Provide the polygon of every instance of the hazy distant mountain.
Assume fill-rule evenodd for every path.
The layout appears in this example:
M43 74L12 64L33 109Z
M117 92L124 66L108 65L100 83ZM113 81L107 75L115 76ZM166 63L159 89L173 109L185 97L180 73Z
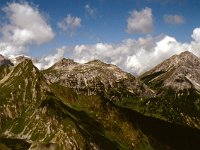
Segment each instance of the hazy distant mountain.
M174 123L170 123L156 118L143 115L141 110L149 109L148 105L143 105L146 100L160 100L159 90L168 85L162 84L157 88L152 86L149 81L145 80L146 74L140 78L146 83L144 83L130 74L123 71L116 66L104 63L98 60L96 60L83 64L77 63L70 59L63 59L48 69L40 72L33 64L29 58L22 58L14 67L12 64L6 65L2 65L1 69L6 71L0 72L0 145L0 149L29 149L33 150L46 149L59 149L63 150L74 149L101 149L105 150L126 149L128 150L133 149L141 150L146 149L200 149L200 130L181 125ZM194 99L189 102L187 100L181 103L177 102L177 109L185 103L192 106L190 111L189 107L186 112L189 117L194 111L198 113L194 108L192 104L196 104L196 95L193 95ZM191 86L194 93L189 92L189 95L198 94L198 88ZM173 99L169 99L170 105L166 111L170 112L171 107L175 108L171 101L176 101ZM187 81L198 83L193 77L192 75L187 77ZM157 111L159 106L150 101ZM5 58L1 56L3 61ZM164 99L166 94L163 94ZM196 116L197 120L200 117Z

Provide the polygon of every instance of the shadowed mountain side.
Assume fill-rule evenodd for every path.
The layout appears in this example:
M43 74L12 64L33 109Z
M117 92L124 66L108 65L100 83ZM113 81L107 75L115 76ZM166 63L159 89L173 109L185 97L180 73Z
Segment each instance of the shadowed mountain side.
M145 116L133 110L126 108L121 108L122 107L119 108L124 117L127 117L129 121L130 121L149 137L151 143L155 149L159 149L159 147L163 149L164 147L159 144L161 143L165 145L170 149L183 150L195 150L200 149L200 130L177 124L174 124L151 117Z
M8 138L0 138L0 150L28 150L30 147L32 145L24 140Z
M88 140L86 141L95 140L92 142L98 143L99 147L102 149L119 149L117 143L115 143L106 138L103 134L103 128L100 123L99 123L93 119L86 113L83 111L78 111L66 105L61 101L57 100L53 98L48 98L50 99L47 99L42 102L40 107L44 107L46 106L49 110L55 112L53 113L57 115L64 119L67 117L69 117L75 122L77 127L82 134Z

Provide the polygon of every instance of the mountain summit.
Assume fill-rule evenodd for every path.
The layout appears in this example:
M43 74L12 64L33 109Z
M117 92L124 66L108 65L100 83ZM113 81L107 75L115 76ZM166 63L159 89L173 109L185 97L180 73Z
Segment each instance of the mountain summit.
M121 91L126 91L126 95L127 94L138 96L151 96L154 92L147 87L147 86L130 74L123 71L119 68L116 66L111 64L107 64L99 60L95 60L82 64L77 63L72 60L68 59L62 59L62 60L58 62L54 65L48 69L43 71L43 73L47 80L48 80L53 83L58 83L66 87L72 88L78 93L83 93L87 95L91 95L102 94L107 96L113 100L119 100L119 97L116 96L125 93Z
M158 85L159 86L170 87L177 91L177 95L182 90L194 88L195 87L197 91L199 90L200 78L200 60L197 56L187 51L177 55L175 55L166 60L149 71L145 73L141 76L140 77L144 82L153 88Z
M53 66L48 69L48 70L52 69L57 70L70 70L71 67L71 69L80 63L75 62L73 59L68 59L64 58L54 64Z
M150 87L156 91L157 91L157 100L151 100L147 102L150 107L151 105L155 109L153 113L163 113L164 118L167 118L172 121L179 122L190 125L191 126L200 128L200 122L199 118L200 114L199 109L200 111L200 60L197 56L187 51L179 54L180 55L175 55L166 60L149 71L140 76L140 79ZM161 111L163 112L158 112L158 110Z

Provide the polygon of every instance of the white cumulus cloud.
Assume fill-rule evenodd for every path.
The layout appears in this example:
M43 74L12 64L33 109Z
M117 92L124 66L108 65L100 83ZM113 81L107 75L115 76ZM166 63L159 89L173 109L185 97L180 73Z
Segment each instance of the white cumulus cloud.
M153 28L153 17L151 8L145 7L147 8L142 9L141 11L133 10L130 14L130 15L127 20L128 23L127 28L127 32L130 33L148 33L152 32Z
M62 21L58 22L58 27L62 30L68 33L72 36L73 35L75 30L80 27L81 27L81 19L80 17L76 17L72 16L69 14L68 13L67 17L65 17Z
M88 44L76 45L73 47L64 46L58 49L56 54L52 55L52 54L42 58L36 65L41 69L45 69L49 67L59 60L63 57L65 52L69 52L74 60L80 63L84 63L96 59L98 59L107 63L114 64L118 66L122 69L135 75L139 75L152 68L166 59L173 55L178 54L186 50L190 51L196 55L200 57L200 50L199 31L197 27L193 32L192 36L194 40L190 42L186 43L178 42L175 37L172 37L167 35L155 37L147 36L143 38L133 39L126 39L118 43L110 44L112 43L104 43Z
M74 47L73 52L73 58L77 61L81 63L82 63L95 59L99 59L108 63L111 63L116 65L123 69L136 75L140 74L145 71L156 65L165 59L166 59L174 54L181 52L185 50L181 44L177 42L175 38L167 36L161 37L163 38L147 36L146 38L132 39L127 39L117 44L102 43L98 43L93 45L78 45Z
M146 38L130 39L126 39L118 43L113 44L109 43L99 43L87 45L83 44L81 45L77 45L70 49L73 59L78 62L83 63L96 59L99 59L107 63L115 64L121 68L126 71L135 74L133 75L138 75L152 68L166 59L175 54L178 54L186 50L190 51L196 55L200 57L200 42L198 36L199 32L196 27L193 32L192 37L195 39L190 42L186 43L178 42L175 37L172 37L167 35L155 37L149 36L144 37Z
M193 31L193 33L191 37L197 42L200 42L200 28L195 28Z
M31 44L35 44L39 45L49 41L54 38L54 34L51 27L50 26L47 22L45 18L42 16L37 8L32 6L25 2L24 3L20 3L12 2L14 3L9 3L6 7L2 8L5 13L7 18L7 21L0 29L1 36L0 41L1 39L0 46L0 53L6 55L12 55L24 53L28 50L28 46Z

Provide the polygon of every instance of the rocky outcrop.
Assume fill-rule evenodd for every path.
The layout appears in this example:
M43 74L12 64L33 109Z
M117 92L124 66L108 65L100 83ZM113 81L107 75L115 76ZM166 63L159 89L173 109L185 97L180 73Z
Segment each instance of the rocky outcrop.
M94 60L84 64L79 64L69 59L63 59L48 69L43 71L44 75L46 79L53 83L57 83L66 87L74 89L77 93L81 94L92 95L101 94L114 100L120 100L116 93L119 95L125 93L128 95L143 97L149 97L153 95L153 91L148 88L147 86L137 79L132 75L123 71L115 65L109 64L104 63L99 60ZM110 94L114 92L116 94Z

